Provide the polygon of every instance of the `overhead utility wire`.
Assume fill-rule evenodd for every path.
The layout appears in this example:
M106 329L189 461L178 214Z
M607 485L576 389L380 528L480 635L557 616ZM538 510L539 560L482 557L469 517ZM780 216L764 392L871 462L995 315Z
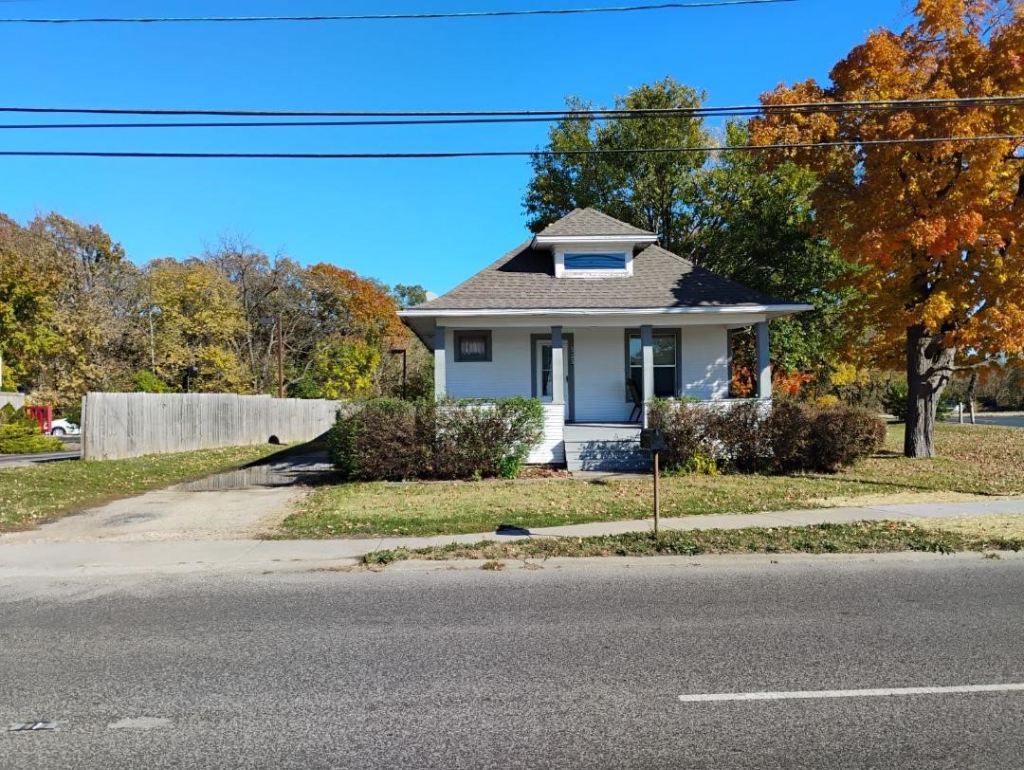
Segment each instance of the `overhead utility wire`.
M1008 103L1024 103L1024 94L1001 96L820 102L810 102L774 105L748 105L686 108L682 107L618 109L497 110L401 111L361 111L255 110L75 107L0 106L0 112L35 114L70 114L180 116L285 117L392 118L404 117L417 118L439 117L576 117L640 115L645 116L667 115L720 116L801 112L823 112L853 110L882 110L927 109L945 107L976 107L997 106Z
M178 17L95 17L73 18L0 18L0 23L17 24L87 24L110 23L181 23L236 22L279 22L284 21L303 22L362 21L461 19L500 17L571 15L692 9L736 6L748 6L798 2L800 0L706 0L702 2L675 2L633 5L595 7L547 9L519 9L484 11L405 13L391 14L302 15L262 16L200 16Z
M902 139L848 140L808 143L785 143L765 145L752 145L586 150L474 151L383 153L379 152L357 153L335 153L179 152L89 151L62 151L0 150L0 157L83 157L108 158L227 159L444 159L451 158L614 155L639 154L703 153L737 151L755 151L873 146L904 144L908 145L992 141L1024 141L1024 135L984 135L980 136L934 137Z
M252 128L390 126L453 125L476 125L551 122L557 120L570 120L578 116L572 111L560 115L542 116L515 116L431 118L402 118L335 120L212 121L142 122L37 123L0 124L0 130L99 129ZM688 113L661 112L641 113L628 112L609 116L601 114L586 116L594 120L639 120L672 119L691 117ZM736 111L718 112L711 116L703 114L699 117L755 117L763 113ZM989 105L1004 108L1024 108L1024 97ZM841 113L878 112L878 108L844 108ZM973 107L977 105L937 105L938 109ZM806 109L786 114L820 114L817 110ZM826 114L839 114L840 110L821 110ZM911 109L924 109L927 105L914 105ZM892 106L885 110L901 110L905 108Z

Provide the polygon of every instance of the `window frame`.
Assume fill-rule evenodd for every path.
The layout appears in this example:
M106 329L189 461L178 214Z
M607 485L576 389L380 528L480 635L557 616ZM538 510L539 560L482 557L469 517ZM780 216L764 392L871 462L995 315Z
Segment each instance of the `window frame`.
M454 361L457 363L482 363L491 362L493 354L492 335L491 330L466 330L458 329L453 332ZM470 337L480 337L481 335L484 339L485 347L485 352L482 357L474 356L464 356L462 352L462 348L461 344L464 339Z
M682 334L680 328L653 328L652 333L652 338L673 336L675 345L674 380L674 392L671 398L679 398L682 393ZM641 329L637 328L627 328L624 333L624 347L625 379L632 379L632 369L641 368L641 377L640 390L643 395L643 365L636 367L631 364L630 347L631 337L638 337L642 339ZM633 403L627 385L624 393L626 403ZM670 364L656 364L654 368L670 368Z
M626 251L585 251L571 252L567 251L562 254L563 271L574 273L626 273L629 256ZM586 267L570 267L570 258L587 258L589 257L613 257L622 259L621 266L609 267L592 266Z

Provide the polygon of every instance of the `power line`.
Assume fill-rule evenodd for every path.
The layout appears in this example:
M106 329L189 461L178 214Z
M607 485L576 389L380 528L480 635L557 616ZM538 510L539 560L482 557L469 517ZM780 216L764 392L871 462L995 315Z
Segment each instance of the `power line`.
M308 127L399 126L428 125L478 125L546 122L578 118L601 120L613 119L624 120L671 119L701 117L753 117L763 114L752 108L705 108L714 112L695 111L684 108L678 110L657 110L617 111L612 114L596 111L585 115L572 111L549 115L529 115L513 116L385 118L342 120L230 121L126 122L116 123L102 122L80 123L28 123L0 124L0 130L99 129L249 128ZM1024 97L1009 97L997 102L983 100L931 106L921 103L910 105L909 109L918 110L934 108L1024 107ZM837 109L813 109L804 107L779 114L826 114L902 110L909 107L891 105L880 107L876 105L864 105Z
M900 139L852 140L806 143L783 143L764 145L749 145L655 148L576 150L557 151L547 150L421 152L388 153L382 152L344 153L173 152L98 151L64 151L0 150L0 157L80 157L103 158L234 159L420 159L476 158L485 157L530 157L671 154L676 153L705 153L743 151L758 151L879 146L904 144L908 145L994 141L1024 141L1024 135L984 135L978 136L933 137Z
M541 120L557 120L577 118L682 117L750 117L760 115L784 115L788 114L955 109L979 109L991 106L1024 106L1024 93L996 96L966 96L950 98L888 99L849 101L810 101L787 104L746 104L692 108L516 110L383 111L221 110L161 109L139 108L83 108L79 106L40 106L0 105L0 113L51 115L118 115L180 117L194 116L213 117L298 118L350 118L362 121L373 118L387 119L408 118L418 120L437 118L454 121L465 118L497 119L502 118L527 118ZM348 123L326 123L323 125L348 125ZM308 125L296 122L280 125ZM162 127L187 124L174 123ZM247 125L236 122L228 125ZM366 125L390 125L372 123Z
M373 118L480 118L518 117L581 118L602 116L619 117L628 115L647 116L737 116L799 112L836 112L858 110L880 110L884 111L949 108L976 108L1024 104L1024 94L972 97L816 102L769 105L738 105L714 107L618 108L536 110L430 110L422 111L284 110L157 108L65 107L33 106L0 106L0 113L171 116Z
M765 5L796 2L800 0L706 0L699 2L675 2L622 6L573 8L417 13L273 16L212 16L190 17L97 17L75 18L0 18L0 23L17 24L88 24L111 23L179 23L234 22L279 22L284 21L301 22L362 21L460 19L499 17L571 15L693 9L736 6Z

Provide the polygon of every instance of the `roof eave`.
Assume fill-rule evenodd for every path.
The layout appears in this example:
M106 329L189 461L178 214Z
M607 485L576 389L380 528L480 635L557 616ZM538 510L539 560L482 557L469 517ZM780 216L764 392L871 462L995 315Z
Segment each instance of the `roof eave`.
M403 319L411 319L433 317L511 316L548 315L568 316L615 315L733 314L754 313L764 313L774 318L812 310L813 305L797 303L753 304L632 308L474 308L412 308L399 311L398 316Z
M535 246L548 246L562 244L607 243L630 243L634 244L645 243L649 244L658 242L658 236L649 234L589 235L580 235L566 236L537 234L531 243Z

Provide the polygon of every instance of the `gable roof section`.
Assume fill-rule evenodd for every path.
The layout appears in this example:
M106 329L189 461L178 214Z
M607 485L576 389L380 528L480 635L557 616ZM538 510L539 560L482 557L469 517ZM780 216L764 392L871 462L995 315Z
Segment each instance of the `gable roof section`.
M759 293L711 272L695 266L691 262L655 245L648 246L634 256L633 275L595 278L555 278L551 251L533 248L528 240L441 297L415 307L414 314L420 315L448 310L470 310L631 309L785 305L789 302Z
M557 221L549 225L536 235L542 238L592 236L632 236L653 237L654 234L618 220L594 209L588 208L583 209L577 208Z

